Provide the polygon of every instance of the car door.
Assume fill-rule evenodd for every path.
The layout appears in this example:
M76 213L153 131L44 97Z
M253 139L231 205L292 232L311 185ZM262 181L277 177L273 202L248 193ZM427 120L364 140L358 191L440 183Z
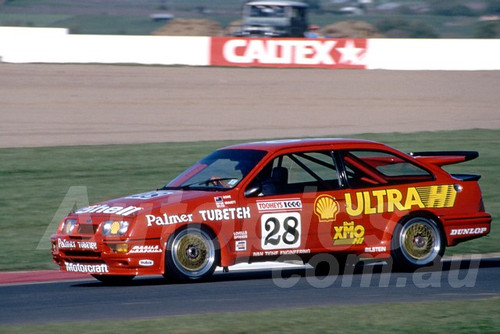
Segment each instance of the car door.
M252 209L252 215L251 220L246 222L245 228L248 232L248 247L249 255L255 257L277 256L295 254L299 255L324 251L333 249L332 235L334 223L344 215L343 193L332 150L307 150L287 152L277 155L263 168L246 189L259 189L251 194L247 191L244 200Z

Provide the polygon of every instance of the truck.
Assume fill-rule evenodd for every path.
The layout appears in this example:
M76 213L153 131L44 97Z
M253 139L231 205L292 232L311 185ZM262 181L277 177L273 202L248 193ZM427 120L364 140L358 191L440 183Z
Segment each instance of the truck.
M293 1L252 1L244 4L243 11L242 26L231 34L237 37L303 37L308 28L307 10L308 6L306 3Z

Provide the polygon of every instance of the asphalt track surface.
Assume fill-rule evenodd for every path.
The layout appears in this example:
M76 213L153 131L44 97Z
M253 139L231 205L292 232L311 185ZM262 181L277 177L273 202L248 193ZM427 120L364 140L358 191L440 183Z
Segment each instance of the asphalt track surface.
M295 266L291 268L232 271L228 273L216 272L211 280L195 283L168 283L160 277L137 278L125 286L109 286L92 279L40 283L0 285L0 324L38 323L132 319L225 312L255 311L290 308L411 302L480 299L500 296L500 258L479 259L475 258L463 258L459 260L444 260L438 268L422 270L415 273L392 272L387 264L373 264L359 265L343 275L334 275L319 277L312 275L310 267Z

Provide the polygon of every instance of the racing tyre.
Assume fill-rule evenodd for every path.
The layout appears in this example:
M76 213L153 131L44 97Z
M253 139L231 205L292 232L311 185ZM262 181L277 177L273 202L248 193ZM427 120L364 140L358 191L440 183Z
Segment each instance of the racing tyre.
M219 262L219 253L218 244L215 237L211 232L202 227L188 227L178 231L169 238L166 249L166 267L165 278L185 281L188 280L200 280L211 276Z
M413 271L418 268L432 265L440 261L445 249L445 241L440 228L433 220L423 217L413 217L397 225L392 236L391 253L395 268L399 270L408 271Z
M92 275L94 278L100 281L105 284L110 285L121 285L129 283L135 276L131 275L129 276L109 275Z

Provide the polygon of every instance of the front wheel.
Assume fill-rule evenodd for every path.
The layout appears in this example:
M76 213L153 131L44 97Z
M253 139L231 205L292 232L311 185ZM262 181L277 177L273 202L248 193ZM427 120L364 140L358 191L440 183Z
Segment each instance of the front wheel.
M396 226L392 239L392 249L391 254L395 265L397 269L408 270L414 270L418 268L431 265L440 260L445 250L445 242L440 229L436 222L430 219L423 217L413 217Z
M219 261L218 245L213 234L203 228L193 227L188 227L178 231L168 239L166 250L166 269L165 277L183 280L197 280L211 276L215 268Z

